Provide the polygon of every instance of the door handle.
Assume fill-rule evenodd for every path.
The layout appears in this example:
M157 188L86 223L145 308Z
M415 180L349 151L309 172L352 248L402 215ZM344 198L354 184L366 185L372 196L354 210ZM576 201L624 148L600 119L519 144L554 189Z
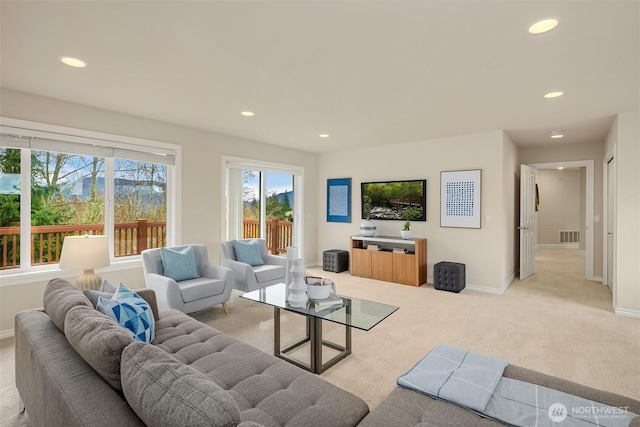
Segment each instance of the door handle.
M606 233L609 235L613 235L613 233L611 232Z
M517 227L517 229L522 230L526 230L530 228L526 227L519 227L521 226Z

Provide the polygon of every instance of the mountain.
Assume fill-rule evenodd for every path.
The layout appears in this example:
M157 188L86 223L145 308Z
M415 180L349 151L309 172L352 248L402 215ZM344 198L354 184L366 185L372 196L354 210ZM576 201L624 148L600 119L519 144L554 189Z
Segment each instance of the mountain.
M114 178L114 195L117 201L124 198L128 195L136 193L140 201L144 205L149 204L152 199L157 203L164 202L166 191L166 183L162 182L142 180L133 180L121 178ZM68 200L75 197L85 199L90 197L91 191L92 177L85 177L76 181L63 184L60 187L61 194ZM105 181L103 177L98 177L96 184L96 189L99 193L104 194Z

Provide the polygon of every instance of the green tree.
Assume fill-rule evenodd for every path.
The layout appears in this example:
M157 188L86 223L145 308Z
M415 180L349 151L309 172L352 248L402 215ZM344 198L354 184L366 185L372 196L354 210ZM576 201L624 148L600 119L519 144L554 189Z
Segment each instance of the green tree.
M45 225L65 223L71 216L70 208L62 201L57 183L60 177L61 166L44 166L42 160L36 153L32 153L31 190L31 213L32 225ZM18 194L0 194L0 227L20 224L20 195L18 190ZM7 174L21 174L21 149L5 149L0 151L0 172ZM53 176L44 178L49 170ZM64 162L64 158L55 158L56 161Z
M283 199L281 202L279 195L272 192L267 198L266 205L266 212L267 218L272 219L276 218L277 219L288 220L291 215L291 209L288 197L286 194L281 198Z
M260 218L261 201L256 196L256 188L260 188L260 181L264 175L257 171L243 170L243 218L256 220ZM265 211L267 219L279 219L287 221L292 221L292 209L288 192L281 195L276 194L274 190L267 194L265 202Z
M281 219L289 221L293 221L293 213L289 198L289 192L285 192L283 196L282 204L283 206L284 215Z
M252 219L258 219L260 214L260 201L254 198L254 199L250 201L243 204L243 218Z
M47 160L54 163L45 166L42 158L38 156L38 152L32 152L31 157L32 168L31 173L31 225L36 226L40 225L63 224L72 217L72 208L64 202L57 185L62 169L62 165L52 164L59 162L64 163L65 158L45 156ZM21 188L17 188L14 193L6 194L0 194L0 227L20 225L20 218ZM1 149L0 154L0 171L4 174L21 174L21 149ZM40 245L48 246L49 240L40 242L39 238L35 238L33 251L40 252ZM13 245L8 245L8 258L13 260ZM43 247L41 252L49 254L47 248ZM13 239L14 237L3 236L2 239ZM19 247L15 258L19 261ZM50 243L55 245L55 241Z
M9 193L7 194L0 194L0 227L5 227L20 223L20 195ZM0 149L0 173L5 174L20 174L20 150L16 149Z

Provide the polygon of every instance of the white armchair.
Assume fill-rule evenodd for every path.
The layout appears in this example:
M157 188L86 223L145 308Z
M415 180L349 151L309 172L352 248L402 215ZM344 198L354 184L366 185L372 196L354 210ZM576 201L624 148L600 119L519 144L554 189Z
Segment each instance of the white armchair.
M205 245L187 245L167 248L177 251L181 251L189 246L193 248L195 253L197 272L200 277L178 281L164 275L164 270L161 253L161 249L150 249L142 251L143 270L147 287L155 291L159 308L162 310L167 309L176 309L185 313L189 313L200 310L213 305L222 304L225 314L229 313L226 303L230 298L233 287L233 273L229 268L209 265L208 252Z
M285 281L285 276L286 258L279 256L268 254L265 239L256 239L259 244L261 256L264 263L263 265L252 266L246 263L238 261L236 255L232 241L225 241L221 242L221 260L222 266L229 268L233 271L234 281L234 288L247 292L251 291ZM255 239L237 239L241 242L248 242Z

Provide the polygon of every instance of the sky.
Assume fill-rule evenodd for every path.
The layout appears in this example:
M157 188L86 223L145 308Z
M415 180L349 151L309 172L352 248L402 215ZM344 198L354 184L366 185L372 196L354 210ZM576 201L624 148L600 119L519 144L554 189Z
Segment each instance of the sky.
M273 192L277 194L283 193L288 191L292 191L293 187L293 176L290 174L270 172L266 172L266 178L267 192L269 193ZM258 190L259 182L257 175L254 182L244 184L253 189L249 198L251 200L258 197Z

